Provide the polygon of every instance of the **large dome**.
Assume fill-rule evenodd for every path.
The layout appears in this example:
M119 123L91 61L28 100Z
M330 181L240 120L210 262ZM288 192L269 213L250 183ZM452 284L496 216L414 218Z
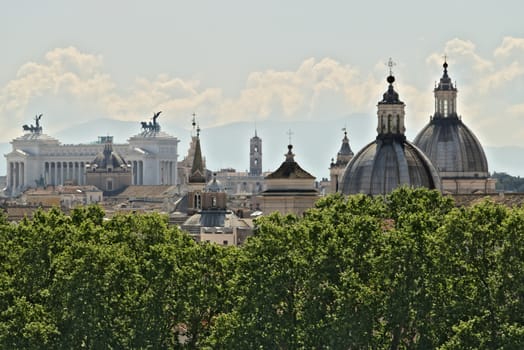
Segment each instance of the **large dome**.
M372 142L363 148L348 165L344 174L342 188L343 194L354 194L361 193L373 195L389 193L396 188L403 185L411 187L424 187L432 189L440 189L440 181L437 173L431 162L418 148L408 141L400 142L392 139L380 139Z
M444 118L433 118L415 138L414 143L430 158L442 177L489 177L486 157L482 147L479 141L460 119L455 116Z
M434 90L435 100L435 112L430 121L416 137L413 143L418 147L430 158L442 178L485 178L489 176L486 156L480 143L471 130L463 123L456 110L457 90L448 75L447 69L448 65L445 61L443 75Z
M378 103L378 134L375 140L366 146L350 161L344 172L341 189L344 194L355 194L360 193L374 195L387 194L399 186L420 187L426 187L432 189L440 189L440 179L437 172L431 162L421 150L406 140L405 134L404 111L405 107L393 87L394 78L391 74L387 80L389 84L388 89L384 95L383 100Z

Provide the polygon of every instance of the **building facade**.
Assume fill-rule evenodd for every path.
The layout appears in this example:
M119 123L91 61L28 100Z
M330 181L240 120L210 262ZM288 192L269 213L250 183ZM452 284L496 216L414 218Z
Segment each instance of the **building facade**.
M11 141L12 151L5 155L7 164L6 196L16 196L28 188L33 188L39 185L86 185L86 166L93 161L103 147L104 138L100 138L98 142L87 144L78 144L70 145L61 143L56 139L44 133L38 119L37 126L24 127L24 134ZM131 181L133 185L175 185L177 180L177 155L178 139L161 131L159 124L154 119L154 123L142 122L142 132L130 138L126 144L114 144L113 149L125 158L131 172Z
M131 164L130 166L121 155L113 150L112 139L111 137L107 137L103 151L101 151L91 163L86 165L86 179L87 185L91 185L95 186L103 191L105 195L109 195L120 192L132 184Z
M286 159L277 170L265 177L266 189L257 196L257 200L260 204L262 212L267 215L273 212L277 211L284 215L289 214L301 215L307 210L314 207L314 203L320 198L319 193L315 186L315 177L306 171L302 169L294 159L294 155L292 151L293 146L288 144L288 151L285 155Z

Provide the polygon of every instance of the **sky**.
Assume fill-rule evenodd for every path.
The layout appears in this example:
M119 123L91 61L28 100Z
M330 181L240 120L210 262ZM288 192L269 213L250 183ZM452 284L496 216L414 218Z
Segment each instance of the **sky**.
M6 143L22 134L22 125L31 123L35 115L42 113L45 132L51 136L75 125L105 118L136 122L150 118L155 111L163 111L161 119L190 131L191 114L195 113L203 130L240 122L275 124L274 132L262 136L265 143L287 145L287 130L279 130L279 123L314 122L332 130L338 143L341 138L340 129L347 125L350 138L370 130L352 130L352 117L365 115L376 119L376 105L386 88L387 62L390 57L394 60L395 89L406 104L407 137L411 140L427 122L434 109L433 87L442 74L443 56L447 57L449 74L458 86L458 112L485 147L524 146L524 4L521 0L493 1L446 0L429 2L412 0L386 1L228 1L134 1L0 0L0 143ZM244 155L227 154L233 164ZM186 154L187 144L180 144L180 155ZM355 152L365 144L352 144ZM208 167L219 163L208 158ZM228 159L220 159L220 165L228 165Z

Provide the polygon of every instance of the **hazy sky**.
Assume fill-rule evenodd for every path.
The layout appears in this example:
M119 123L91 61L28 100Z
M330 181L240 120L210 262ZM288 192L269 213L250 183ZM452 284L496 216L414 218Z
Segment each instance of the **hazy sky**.
M78 122L107 118L138 121L151 116L154 111L163 110L162 117L189 126L190 115L196 111L203 128L239 121L294 120L324 120L340 140L340 125L329 122L347 117L351 133L351 115L365 114L375 118L377 102L386 88L387 61L390 56L395 62L396 89L406 104L407 135L411 140L427 121L434 108L432 88L442 74L442 55L448 55L449 74L458 84L458 112L485 146L524 145L524 4L523 0L505 1L304 1L119 1L51 1L0 0L0 119L2 123L0 142L7 142L21 134L21 125L30 123L35 113L44 113L46 133L50 134ZM283 132L265 136L264 142L286 142L288 137Z

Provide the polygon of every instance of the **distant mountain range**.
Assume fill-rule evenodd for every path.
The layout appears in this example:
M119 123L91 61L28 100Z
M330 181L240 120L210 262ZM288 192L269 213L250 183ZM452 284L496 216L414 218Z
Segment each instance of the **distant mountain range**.
M276 170L284 158L290 138L294 147L295 159L304 169L320 179L329 176L329 166L331 158L335 157L340 147L343 136L342 128L347 125L351 148L356 153L364 146L375 138L375 118L364 115L351 115L346 118L335 120L298 122L294 121L268 121L255 124L246 122L206 128L202 127L201 140L202 151L210 170L218 170L224 168L233 168L239 171L246 171L249 166L249 139L256 133L262 138L263 170ZM117 143L124 143L128 138L141 132L140 123L105 119L101 119L94 122L82 123L62 130L52 135L64 144L92 143L100 136L112 135ZM524 166L523 161L524 147L514 146L496 147L484 146L491 172L503 172L516 176L524 176ZM191 125L181 125L161 120L162 131L179 138L179 159L183 158L187 152L191 135ZM0 144L0 153L7 154L12 146L6 142ZM0 163L0 174L6 174L5 158Z

